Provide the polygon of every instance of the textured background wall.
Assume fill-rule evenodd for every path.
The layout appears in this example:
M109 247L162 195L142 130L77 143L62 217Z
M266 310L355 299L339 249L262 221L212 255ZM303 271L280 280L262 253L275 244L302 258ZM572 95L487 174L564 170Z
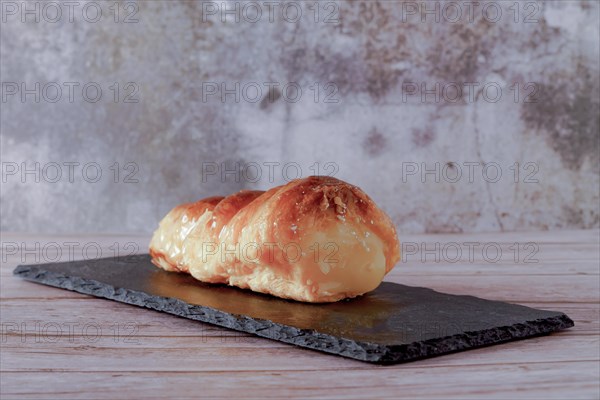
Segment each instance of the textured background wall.
M150 232L169 209L178 203L246 188L266 188L302 174L331 174L361 186L391 215L401 232L459 232L599 227L599 7L596 1L455 3L382 1L292 2L281 5L187 1L96 2L55 3L2 1L1 46L1 82L2 230L40 232ZM220 174L237 166L241 173Z

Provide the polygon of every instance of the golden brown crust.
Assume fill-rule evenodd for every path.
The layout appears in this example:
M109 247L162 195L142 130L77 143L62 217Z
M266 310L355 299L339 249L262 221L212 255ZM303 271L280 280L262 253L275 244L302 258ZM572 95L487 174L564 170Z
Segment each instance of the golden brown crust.
M282 225L308 218L317 221L327 215L342 220L349 218L358 219L358 223L371 225L370 229L384 241L385 245L386 259L389 261L386 266L387 273L391 270L399 258L399 245L396 230L391 220L362 190L355 186L335 178L311 176L307 178L294 181L287 185L280 187L277 201L269 215L273 221L282 221ZM291 240L292 236L287 230L288 234L286 238Z
M224 226L228 224L235 215L237 214L250 203L264 193L264 191L253 191L243 190L239 192L226 197L221 200L212 211L212 217L208 222L207 228L213 237L218 237Z
M360 188L335 178L313 176L292 181L285 185L272 188L268 192L243 191L222 199L216 198L177 207L167 215L154 235L150 249L154 264L164 269L190 272L195 278L209 282L221 282L283 297L312 302L333 301L362 294L376 287L386 273L391 270L400 257L398 238L393 223ZM337 259L325 257L319 250L328 246L336 251ZM298 254L297 258L289 255L290 248ZM180 234L187 229L191 231L185 235Z
M221 196L216 196L203 199L196 202L181 204L169 212L161 222L161 226L166 225L174 231L162 238L156 234L151 243L149 251L152 261L156 266L170 271L181 272L189 272L189 266L179 262L179 252L175 252L168 244L173 239L172 236L179 237L183 243L186 228L206 213L212 211L219 202L225 198ZM160 228L157 232L162 232Z

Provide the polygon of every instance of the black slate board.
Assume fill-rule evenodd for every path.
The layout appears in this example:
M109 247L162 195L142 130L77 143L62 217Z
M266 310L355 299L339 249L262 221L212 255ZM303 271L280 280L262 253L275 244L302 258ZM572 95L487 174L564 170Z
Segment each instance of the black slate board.
M573 321L563 313L542 310L469 296L460 296L441 293L429 289L384 282L374 291L358 298L327 304L310 304L291 301L223 285L204 284L185 274L167 272L152 266L148 254L124 257L34 265L21 265L15 269L14 274L31 281L165 312L321 351L372 363L393 364L552 332L574 326Z

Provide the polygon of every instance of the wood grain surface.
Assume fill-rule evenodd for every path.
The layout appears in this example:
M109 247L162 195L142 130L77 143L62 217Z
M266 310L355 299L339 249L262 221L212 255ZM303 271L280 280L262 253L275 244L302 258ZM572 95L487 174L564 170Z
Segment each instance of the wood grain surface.
M12 276L12 271L17 265L146 252L149 237L100 235L58 236L2 233L2 262L0 270L0 303L1 335L0 370L1 398L62 399L97 398L345 398L420 398L489 399L517 398L596 399L600 398L600 230L458 235L402 235L404 258L385 280L456 294L465 294L564 312L575 321L575 327L555 334L393 366L376 366L300 348L157 312L32 283Z

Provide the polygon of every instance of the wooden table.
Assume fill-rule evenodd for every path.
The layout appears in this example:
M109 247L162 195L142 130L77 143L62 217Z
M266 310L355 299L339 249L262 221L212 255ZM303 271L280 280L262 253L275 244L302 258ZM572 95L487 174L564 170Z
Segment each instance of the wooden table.
M253 398L383 398L517 398L598 399L600 395L600 325L599 230L459 235L403 235L405 258L385 280L426 287L454 294L466 294L565 312L575 321L576 327L552 335L478 349L396 366L376 366L300 348L157 312L28 282L12 276L12 270L18 264L94 257L99 248L103 256L145 251L149 238L137 236L41 236L2 233L1 301L0 316L2 324L0 373L2 398L176 398L191 397L226 398L237 396ZM462 261L454 262L457 247L463 252ZM495 262L498 245L503 252Z

